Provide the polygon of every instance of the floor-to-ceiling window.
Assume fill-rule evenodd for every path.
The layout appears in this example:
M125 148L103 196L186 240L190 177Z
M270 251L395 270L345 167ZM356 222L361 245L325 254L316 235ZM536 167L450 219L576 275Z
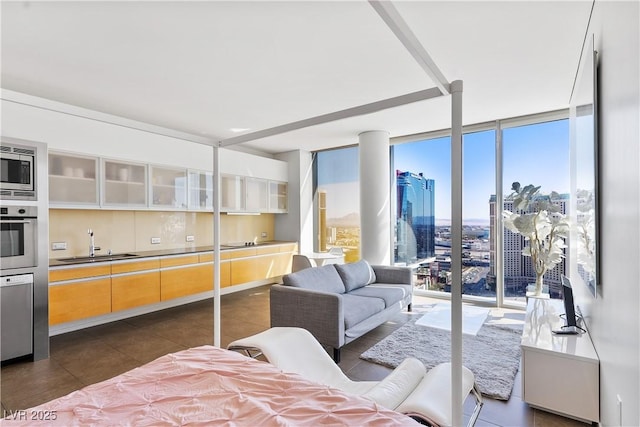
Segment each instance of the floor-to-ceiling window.
M433 291L446 291L450 287L451 273L450 245L451 155L450 137L442 137L414 142L394 145L392 158L395 177L396 202L394 207L395 217L394 262L398 265L405 265L413 268L416 288Z
M514 211L513 199L509 197L513 183L518 182L523 186L531 184L540 187L540 196L549 197L552 203L557 206L561 214L567 214L569 209L570 178L569 173L569 119L565 119L505 128L503 132L503 184L504 196L503 209L496 209L498 214L504 209ZM506 301L524 301L527 286L535 282L536 275L530 257L522 255L522 249L529 244L521 235L505 229L503 233L503 268L504 296ZM552 298L562 298L560 276L567 273L568 263L565 259L544 275L544 282Z
M349 147L324 151L316 153L314 164L315 186L315 219L317 234L314 246L316 250L323 252L328 251L335 247L343 248L346 263L360 260L360 214L359 197L360 193L358 147Z
M465 128L463 135L463 294L465 298L492 301L503 299L507 304L524 304L527 285L536 281L530 257L523 256L522 249L529 244L523 237L509 231L497 231L503 209L513 210L511 195L512 182L541 186L541 194L548 196L554 194L552 201L561 213L569 212L569 124L564 111L522 118L500 121L501 131L496 130L497 122ZM417 291L434 292L445 297L451 288L451 184L451 138L441 132L410 142L392 144L391 166L394 182L392 197L393 257L395 264L412 266ZM358 147L316 152L315 170L316 181L316 222L318 230L317 250L327 250L335 245L346 249L348 262L359 259L359 206ZM565 260L545 274L545 284L553 298L561 297L560 278L569 262ZM496 183L501 181L503 206L496 206ZM496 243L499 239L501 252L496 251ZM496 158L503 159L499 165Z
M490 208L490 200L495 191L496 164L495 157L496 133L494 129L463 133L463 210L462 293L466 295L495 299L496 295L496 289L495 282L489 274L490 268L490 227L491 223Z
M394 259L397 264L410 266L415 270L416 288L429 291L450 292L451 282L451 186L451 149L449 136L394 145L393 154L397 196L395 225ZM494 299L496 294L495 282L488 281L490 244L490 200L495 191L495 130L469 132L463 135L464 153L463 178L463 294Z

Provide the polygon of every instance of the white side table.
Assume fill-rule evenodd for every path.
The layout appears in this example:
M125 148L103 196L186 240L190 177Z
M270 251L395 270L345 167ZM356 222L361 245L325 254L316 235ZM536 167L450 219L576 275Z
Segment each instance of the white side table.
M588 332L578 335L556 335L551 331L560 328L566 321L559 315L564 313L563 301L536 298L528 299L527 310L521 344L522 354L522 378L523 400L534 407L589 422L599 422L599 360Z
M311 260L313 260L318 267L322 266L328 260L335 260L341 258L340 256L326 252L315 252L311 253L308 253L302 254L306 256Z

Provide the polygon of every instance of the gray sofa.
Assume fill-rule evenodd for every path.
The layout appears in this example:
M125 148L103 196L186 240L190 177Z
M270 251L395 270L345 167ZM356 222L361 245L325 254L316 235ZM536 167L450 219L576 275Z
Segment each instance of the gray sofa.
M406 267L401 267L369 265L365 260L349 264L331 264L315 268L310 268L283 276L283 285L272 285L270 292L270 311L271 327L300 327L308 330L321 344L334 348L334 361L339 362L341 347L385 322L405 307L410 311L413 291L411 270Z

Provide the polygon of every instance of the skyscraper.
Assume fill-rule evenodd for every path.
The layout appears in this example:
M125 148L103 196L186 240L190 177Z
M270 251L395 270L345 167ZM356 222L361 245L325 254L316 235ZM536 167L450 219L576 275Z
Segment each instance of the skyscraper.
M424 178L422 173L403 172L396 170L397 192L397 233L397 238L395 252L395 262L413 263L426 258L435 256L435 231L434 180Z
M535 282L536 275L530 258L522 255L522 249L527 245L524 237L505 228L503 238L503 248L504 258L503 265L505 296L509 297L525 295L527 285ZM501 214L502 210L496 212L496 204L495 195L492 195L489 202L490 208L490 267L486 282L495 290L496 273L496 259L495 240L496 236L495 223L495 216ZM549 290L552 296L559 296L561 291L561 275L566 274L565 259L544 275L544 284L549 286ZM552 203L558 207L560 213L566 214L569 201L569 194L560 194L557 198L551 199ZM503 210L513 211L513 201L505 198L503 202Z

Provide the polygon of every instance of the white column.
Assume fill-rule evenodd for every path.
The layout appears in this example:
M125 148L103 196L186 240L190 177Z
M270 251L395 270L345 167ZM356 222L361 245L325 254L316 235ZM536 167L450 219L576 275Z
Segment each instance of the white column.
M390 198L391 192L389 146L389 133L385 131L368 131L359 135L360 202L361 242L361 258L372 264L387 265L391 264L391 221Z

